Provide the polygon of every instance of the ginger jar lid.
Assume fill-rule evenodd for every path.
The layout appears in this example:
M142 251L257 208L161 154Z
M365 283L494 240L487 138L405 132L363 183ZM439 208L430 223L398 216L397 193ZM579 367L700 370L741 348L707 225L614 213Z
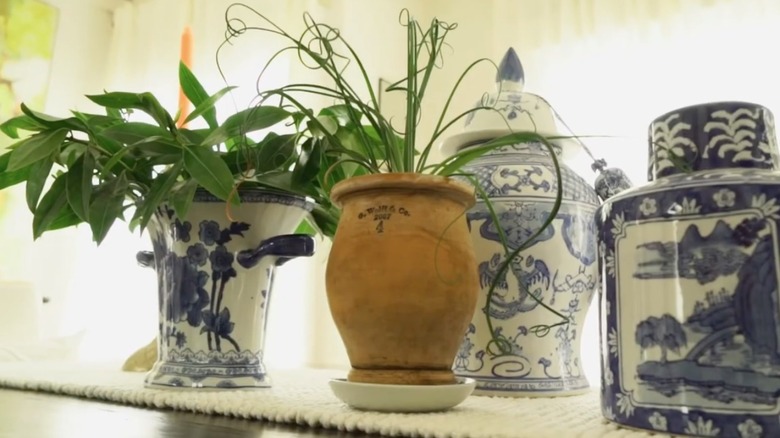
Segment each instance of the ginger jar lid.
M438 144L441 150L447 156L454 154L464 147L480 143L514 132L534 132L544 136L574 136L546 100L538 95L524 91L525 79L523 67L515 50L510 47L502 59L497 72L495 90L485 95L474 107L483 106L491 108L472 112L465 117L465 123L461 132L448 137Z

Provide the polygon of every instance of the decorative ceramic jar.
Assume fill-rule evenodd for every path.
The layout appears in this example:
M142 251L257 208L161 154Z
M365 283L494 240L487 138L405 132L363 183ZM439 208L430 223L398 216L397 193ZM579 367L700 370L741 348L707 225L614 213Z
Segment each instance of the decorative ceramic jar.
M348 382L401 385L458 385L451 366L460 345L461 337L475 311L478 285L476 262L464 214L475 202L474 188L451 178L413 173L389 173L358 176L340 182L333 187L330 197L342 212L327 263L326 284L329 307L346 349L352 368L348 375Z
M778 225L780 221L780 178L773 115L764 107L749 103L719 102L681 108L658 117L650 126L649 184L622 193L606 201L598 213L601 275L604 287L601 305L602 367L602 407L605 418L628 427L686 435L749 438L780 437L780 318Z
M249 388L271 386L263 361L265 330L274 269L290 259L313 254L314 240L308 235L286 234L293 232L313 206L307 199L257 190L241 190L241 205L230 205L205 192L197 192L185 219L180 218L167 206L160 207L147 227L153 243L154 252L143 252L138 255L139 264L155 267L158 275L160 323L158 338L158 360L146 377L145 384L151 387L213 388Z
M598 283L596 234L594 214L600 203L595 190L565 163L579 152L580 146L576 141L558 141L553 145L559 160L563 185L561 206L552 223L511 262L509 271L497 281L497 285L489 299L489 289L505 256L497 226L504 232L510 251L529 243L528 239L541 228L552 212L557 195L556 170L548 149L540 142L520 143L496 149L466 165L463 172L473 174L490 201L500 222L494 222L484 201L480 199L467 215L477 258L481 289L477 309L465 335L453 368L459 376L476 378L478 384L474 394L508 396L547 396L576 394L590 386L580 364L580 336L585 317ZM481 104L492 107L498 111L483 110L467 120L465 131L447 139L442 146L443 152L451 154L512 132L531 131L547 136L569 135L548 103L540 97L523 91L523 69L513 49L509 49L500 66L497 76L498 91ZM551 327L550 331L535 333L534 328Z

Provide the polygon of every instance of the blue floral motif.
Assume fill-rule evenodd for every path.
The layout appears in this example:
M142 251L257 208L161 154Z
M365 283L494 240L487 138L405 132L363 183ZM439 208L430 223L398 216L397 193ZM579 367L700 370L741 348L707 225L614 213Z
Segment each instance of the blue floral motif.
M232 264L234 260L234 255L227 250L227 248L222 245L218 245L210 254L209 259L211 263L212 270L216 273L222 273L227 271L232 268Z
M181 257L171 253L167 258L168 269L164 272L168 274L167 282L171 292L169 311L167 315L169 319L175 322L186 320L191 326L198 326L201 320L200 316L201 310L209 304L209 295L204 288L210 276L206 273L198 271L197 266L191 263L187 257Z
M174 224L174 238L179 241L186 242L190 242L190 232L192 227L189 222L182 222L176 217Z
M214 245L217 240L220 239L221 234L221 230L219 225L216 221L210 220L205 220L200 223L199 239L203 242L204 245L209 246Z
M209 252L201 242L195 244L188 247L187 251L187 255L191 262L199 266L203 266L209 258Z
M203 220L199 225L198 241L188 246L184 257L168 250L163 236L159 235L153 240L156 258L163 261L157 274L165 273L166 277L159 282L161 294L166 292L171 295L164 301L161 296L161 303L165 301L168 305L164 312L166 318L175 323L186 321L191 326L201 328L200 334L206 333L209 350L222 351L222 340L228 341L238 353L240 345L231 337L235 324L231 319L229 308L222 305L226 285L230 279L238 275L233 265L236 256L224 246L236 236L242 237L250 228L249 224L241 222L233 222L223 229L218 222L211 220ZM188 221L181 221L170 208L159 210L158 220L168 219L175 240L187 242L191 239L192 224ZM166 335L165 339L172 339L180 349L185 347L187 342L186 335L173 327ZM211 293L207 291L209 280L211 284Z

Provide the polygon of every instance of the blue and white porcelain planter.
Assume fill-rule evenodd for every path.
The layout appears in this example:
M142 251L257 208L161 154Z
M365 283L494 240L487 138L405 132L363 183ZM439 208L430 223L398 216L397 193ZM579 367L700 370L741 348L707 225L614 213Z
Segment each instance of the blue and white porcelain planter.
M576 146L562 142L556 146L563 183L561 207L555 219L511 264L508 273L502 277L489 300L487 292L505 258L497 227L501 227L507 238L510 250L517 249L539 230L551 213L557 196L556 171L548 150L542 143L522 143L496 149L471 162L462 172L474 174L490 201L500 222L495 224L485 203L479 197L476 205L467 215L478 263L482 289L476 311L453 367L457 375L477 379L477 395L520 396L572 395L586 390L589 385L581 366L580 351L581 333L585 317L598 283L596 232L594 214L600 204L595 190L563 162ZM442 148L447 153L452 153L509 133L507 122L514 131L535 131L544 135L559 135L554 112L541 97L522 91L523 77L521 65L514 51L510 49L501 64L497 78L499 91L486 101L500 112L483 111L467 122L466 131L446 140ZM564 320L538 303L531 295L568 318L568 323L555 326ZM554 326L542 337L532 332L532 326ZM493 334L503 337L508 348L498 349Z
M750 103L722 102L681 108L657 118L650 126L650 184L623 192L605 202L598 213L603 294L600 311L602 346L602 407L605 418L624 426L683 435L752 438L780 437L780 319L778 227L780 223L780 179L773 116L766 108Z
M225 202L205 192L197 192L186 218L181 219L166 205L158 209L148 228L153 243L154 253L139 253L138 259L141 264L155 267L158 274L160 313L160 330L158 336L158 359L144 381L149 387L211 388L254 388L271 386L263 361L265 331L274 269L290 259L313 254L314 242L311 236L292 234L313 205L307 199L257 190L240 191L241 205L228 207Z

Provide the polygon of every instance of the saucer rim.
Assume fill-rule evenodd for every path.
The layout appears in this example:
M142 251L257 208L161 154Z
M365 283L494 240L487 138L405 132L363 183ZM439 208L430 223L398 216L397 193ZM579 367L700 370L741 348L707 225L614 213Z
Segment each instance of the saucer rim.
M373 383L361 382L352 382L347 380L347 378L333 378L329 379L329 383L359 387L365 387L380 388L384 387L389 388L400 388L420 390L420 389L429 390L434 390L437 388L452 388L464 386L476 386L476 379L469 377L455 377L459 381L453 384L433 385L414 385L392 384Z

